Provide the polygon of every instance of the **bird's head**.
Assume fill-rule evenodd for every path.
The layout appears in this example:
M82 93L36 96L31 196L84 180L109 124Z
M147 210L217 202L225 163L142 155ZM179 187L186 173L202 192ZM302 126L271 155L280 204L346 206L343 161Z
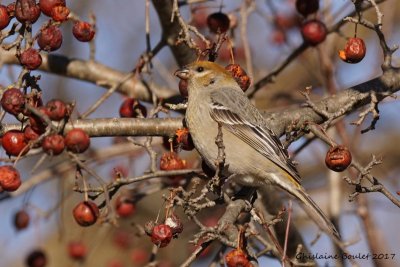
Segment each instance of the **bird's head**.
M221 66L215 63L207 61L198 61L190 64L176 71L175 75L181 79L187 81L189 86L189 91L192 90L220 87L229 86L237 86L237 84L232 77L230 73Z

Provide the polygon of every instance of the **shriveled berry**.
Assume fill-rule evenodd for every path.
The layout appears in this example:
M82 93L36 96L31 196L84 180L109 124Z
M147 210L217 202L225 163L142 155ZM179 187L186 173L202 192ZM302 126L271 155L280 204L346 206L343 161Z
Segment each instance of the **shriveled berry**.
M29 48L21 53L19 60L22 66L23 66L29 70L34 70L38 68L39 68L42 63L42 58L38 50L37 50L33 48Z
M156 226L153 229L151 237L151 241L156 245L161 248L167 246L170 242L172 238L172 231L170 227L170 226L164 224L160 224Z
M75 260L82 260L86 257L87 253L87 248L85 244L81 241L72 241L68 243L68 253L69 257Z
M8 165L2 165L4 166L0 166L0 187L2 190L9 191L11 192L16 190L20 187L21 183L21 181L19 171L12 166Z
M47 125L44 119L42 118L45 116L49 116L49 110L46 108L48 107L40 106L38 109L39 113L40 111L41 116L38 116L34 114L30 114L29 117L29 121L30 125L34 131L40 134L44 133Z
M116 211L119 216L124 218L129 217L135 213L136 209L136 207L134 202L131 198L122 195L117 198L115 204Z
M58 22L62 22L67 20L70 12L69 8L68 8L64 6L57 6L52 8L51 16L53 20Z
M254 266L248 261L246 253L242 250L238 249L234 249L226 254L225 256L225 260L227 267L250 267Z
M217 13L210 14L207 18L207 24L209 28L210 31L214 33L222 33L226 32L229 28L230 24L230 20L228 16L224 13L220 12L215 12Z
M90 138L88 134L83 130L79 128L74 128L66 134L64 142L68 150L74 153L82 153L86 151L89 148L90 144Z
M95 31L93 27L90 23L82 21L78 21L74 23L72 31L75 38L80 41L83 42L88 42L92 40L95 34Z
M344 50L340 50L339 53L339 57L344 61L348 63L354 64L360 62L365 57L366 53L366 47L364 41L360 38L355 37L349 39L346 44Z
M176 130L175 134L177 143L178 143L183 150L185 150L190 151L194 149L194 144L188 128L182 128L177 130Z
M141 116L145 117L147 116L147 112L146 107L142 105L139 101L134 98L126 98L121 105L119 111L120 117L127 117L132 118L141 117Z
M2 30L7 27L11 19L8 12L7 7L3 5L0 5L0 30Z
M232 76L239 85L244 92L249 88L251 81L250 77L247 74L243 68L238 64L230 64L225 67L225 69L229 72L230 72Z
M325 159L326 166L330 169L337 172L341 172L345 170L351 163L352 159L352 156L350 152L347 147L340 145L339 146L335 146L330 148L327 153Z
M68 108L66 104L61 100L57 99L54 99L47 102L46 106L49 112L49 118L54 121L60 121L68 116Z
M18 130L10 130L5 133L2 138L2 145L7 154L7 155L14 156L18 156L22 151L21 155L25 155L29 150L28 143L25 137L23 132Z
M14 115L18 115L19 113L23 111L25 103L25 97L23 93L19 89L15 88L10 88L5 91L2 96L1 101L2 108L7 112Z
M54 51L60 48L62 44L63 39L61 30L56 26L52 25L41 30L41 31L38 37L38 44L41 49L47 51Z
M29 253L29 254L26 259L26 265L29 267L45 267L47 264L47 258L45 254L42 250L38 249L37 249Z
M327 31L325 24L318 20L313 19L313 20L306 21L301 27L301 33L305 42L312 46L315 46L321 43L326 39Z
M52 15L52 11L54 7L61 6L66 6L66 1L64 0L39 0L39 6L41 10L45 15L50 16Z
M62 135L56 134L52 134L54 135L49 135L44 138L42 144L42 148L43 150L46 154L55 156L61 154L63 151L65 147L64 138Z
M163 170L176 170L185 169L186 167L186 161L181 159L176 152L165 152L162 156L160 162L160 169Z
M90 226L96 223L97 220L100 214L97 206L94 202L90 201L82 201L84 202L80 202L78 205L77 204L73 210L73 216L76 222L80 225L84 227Z
M183 230L183 225L180 219L176 214L172 213L167 219L166 217L165 224L167 225L171 228L172 234L175 239Z
M22 230L28 227L30 221L30 217L28 213L24 210L22 210L24 209L20 210L14 214L14 225L17 230Z
M296 3L296 7L297 11L305 17L309 15L310 14L317 12L319 8L319 0L297 0Z
M18 21L22 23L28 22L33 23L35 23L39 17L41 12L40 7L37 5L35 0L17 0L15 6L15 16Z

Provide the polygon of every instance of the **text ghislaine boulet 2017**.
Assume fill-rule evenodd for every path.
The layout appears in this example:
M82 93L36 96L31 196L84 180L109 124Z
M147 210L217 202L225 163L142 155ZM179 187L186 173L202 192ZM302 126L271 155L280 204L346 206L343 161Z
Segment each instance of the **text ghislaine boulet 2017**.
M382 253L377 254L375 253L361 253L349 254L345 253L341 254L316 253L300 253L296 255L296 259L299 260L308 260L329 259L345 259L364 260L381 259L392 260L395 258L396 254Z

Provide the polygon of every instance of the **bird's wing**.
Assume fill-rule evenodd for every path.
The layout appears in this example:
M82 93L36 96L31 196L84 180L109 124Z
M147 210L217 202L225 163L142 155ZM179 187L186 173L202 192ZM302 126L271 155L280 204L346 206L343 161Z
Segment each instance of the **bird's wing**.
M276 135L266 125L264 119L257 109L250 103L248 99L241 91L237 91L231 88L221 88L211 93L211 99L210 114L213 119L250 146L284 170L292 176L299 184L301 179L293 163L290 159L286 150Z

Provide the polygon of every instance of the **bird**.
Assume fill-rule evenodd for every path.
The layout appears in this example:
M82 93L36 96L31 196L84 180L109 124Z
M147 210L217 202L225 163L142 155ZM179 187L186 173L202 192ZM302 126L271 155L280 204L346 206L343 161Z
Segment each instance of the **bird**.
M215 142L218 133L222 133L222 141L224 146L226 174L234 177L246 185L258 186L271 185L279 187L298 200L307 214L312 218L319 228L333 238L340 238L340 235L333 224L319 207L312 199L301 184L301 178L293 162L290 158L287 151L277 136L268 126L266 121L259 111L250 101L231 74L220 65L209 61L197 61L183 67L175 72L176 76L187 83L188 93L187 106L185 116L185 121L190 133L195 147L209 167L216 169L215 164L218 157L218 147Z

